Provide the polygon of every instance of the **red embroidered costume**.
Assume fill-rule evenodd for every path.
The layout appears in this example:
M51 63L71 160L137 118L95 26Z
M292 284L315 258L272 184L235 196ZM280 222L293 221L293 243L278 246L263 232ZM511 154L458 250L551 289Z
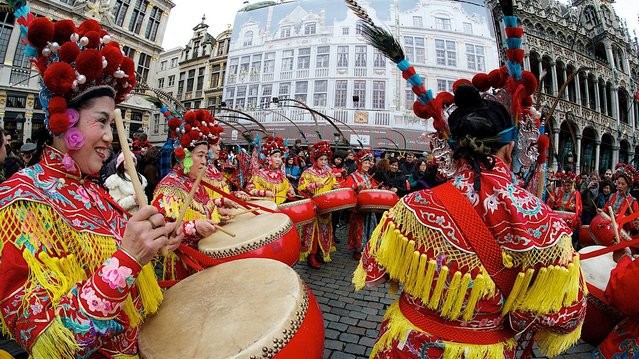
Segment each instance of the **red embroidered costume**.
M318 214L313 222L300 226L301 248L300 261L305 261L309 256L320 255L322 260L326 262L330 261L330 252L335 251L334 240L334 235L332 227L332 213L321 214L323 215ZM325 140L312 146L311 150L312 154L313 166L305 170L301 175L298 188L300 192L304 193L309 196L311 196L329 191L338 185L330 167L325 163L321 168L318 159L322 156L326 156L330 161L331 153L330 145Z
M288 180L282 167L281 158L285 149L285 147L282 139L278 137L269 137L266 140L262 147L261 153L267 158L266 163L261 168L254 170L250 179L246 187L248 193L252 196L263 197L274 201L278 204L283 203L287 198L295 196L295 190Z
M548 206L553 210L557 211L574 213L574 215L564 215L562 216L566 221L568 225L573 231L578 229L581 225L580 217L581 219L582 207L581 194L575 189L574 185L576 178L576 174L570 172L566 173L561 173L557 175L557 178L562 180L562 187L556 188L552 196L548 197L547 202ZM570 189L566 190L567 188L570 184Z
M137 355L137 327L144 316L157 310L162 297L151 264L142 267L124 251L118 249L126 224L121 209L104 190L89 180L80 177L79 168L67 172L62 163L63 154L50 147L45 149L40 163L25 169L0 185L0 320L4 332L12 334L19 344L35 357L68 357L98 355L110 358L120 355Z

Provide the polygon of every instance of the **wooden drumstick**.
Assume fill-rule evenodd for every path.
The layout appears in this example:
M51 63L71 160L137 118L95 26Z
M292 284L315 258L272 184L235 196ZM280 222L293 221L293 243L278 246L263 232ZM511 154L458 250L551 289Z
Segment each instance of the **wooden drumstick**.
M253 213L261 210L258 208L255 208L251 209L247 209L239 211L235 213L232 213L233 216L237 216L242 215L248 213Z
M175 225L176 231L181 226L184 217L186 213L192 202L194 195L198 188L206 169L207 168L203 166L199 171L196 179L185 201L184 205L180 211L178 217L176 221L176 227Z
M148 204L147 199L144 192L132 157L133 155L129 147L128 139L125 132L124 124L120 109L115 109L114 114L114 118L118 137L124 159L124 164L125 170L129 177L133 186L135 195L139 206L144 206ZM165 246L160 249L160 254L165 257L168 253L168 247Z
M610 215L610 218L612 225L616 241L616 243L619 243L620 242L620 238L618 230L618 226L614 215L614 212L611 206L609 207L608 207Z
M236 237L236 234L225 229L221 226L216 224L215 226L217 230L221 231L221 232L226 234L232 237Z

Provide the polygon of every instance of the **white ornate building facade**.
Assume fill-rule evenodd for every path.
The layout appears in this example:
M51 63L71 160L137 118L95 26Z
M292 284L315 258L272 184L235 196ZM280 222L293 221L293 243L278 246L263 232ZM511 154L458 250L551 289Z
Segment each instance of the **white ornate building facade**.
M32 0L29 4L34 14L56 20L66 18L72 19L78 24L88 18L96 19L123 47L123 51L135 61L139 81L147 81L149 73L153 73L157 58L162 50L161 45L170 11L176 5L169 0L54 0ZM23 140L30 138L34 130L44 126L44 112L38 98L39 85L37 71L31 69L31 64L24 55L24 45L19 42L20 31L10 10L5 5L0 12L0 126L12 133L14 139ZM148 131L150 117L156 107L136 95L121 105L127 126L132 132L141 129Z
M604 0L573 0L571 5L565 5L553 0L516 0L515 13L520 19L526 33L524 46L528 54L524 67L539 76L544 74L538 101L539 107L547 111L558 98L556 109L551 119L552 134L557 154L549 159L553 169L563 169L586 172L602 172L620 161L637 163L636 159L639 154L639 139L637 135L637 124L639 120L639 105L635 97L638 89L639 63L636 39L632 40L624 23L615 12L611 4ZM493 10L496 26L500 29L501 15L498 1L491 0L487 3ZM574 76L560 95L561 86ZM499 32L498 37L502 41L503 35Z
M300 101L335 120L348 141L357 146L359 140L364 146L425 150L418 137L427 127L411 112L415 97L393 63L385 59L381 53L365 42L356 16L347 8L342 0L298 0L283 3L270 1L250 5L238 12L235 18L229 52L223 99L227 107L246 112L258 120L271 132L290 140L300 137L299 133L286 118L296 122L312 144L321 135L324 140L333 141L335 130L320 118L320 126L315 126L313 117L308 110L293 107L297 104L289 99ZM360 1L375 22L388 28L402 44L410 60L429 88L435 92L449 90L456 79L498 67L498 54L491 15L479 0L477 5L467 2L408 0L388 0L384 1ZM273 97L280 99L278 104L272 102ZM223 109L219 116L228 115ZM240 120L248 129L250 124Z

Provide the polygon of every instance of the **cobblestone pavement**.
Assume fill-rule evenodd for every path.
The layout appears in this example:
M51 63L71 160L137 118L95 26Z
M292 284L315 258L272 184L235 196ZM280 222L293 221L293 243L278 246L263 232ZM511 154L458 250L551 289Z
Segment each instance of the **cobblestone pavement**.
M346 250L346 227L337 230L337 235L341 243L337 244L337 251L332 254L332 262L325 264L318 270L313 270L305 264L298 264L295 268L300 275L313 291L322 309L325 326L325 344L324 359L344 359L367 358L375 341L378 332L378 328L386 309L394 300L387 293L387 287L368 288L356 293L351 283L351 277L357 263ZM590 358L593 347L585 343L581 342L570 349L567 353L555 358L574 359L581 359ZM0 338L0 348L11 352L16 349ZM545 358L536 349L534 358Z
M315 270L302 263L298 264L294 267L300 275L313 291L319 303L323 313L325 326L325 344L324 359L344 359L365 358L369 355L378 333L378 329L386 309L396 299L387 295L387 285L376 288L368 288L356 293L350 279L357 263L346 250L346 241L347 233L346 228L340 228L336 233L341 243L336 244L337 250L331 256L332 262L322 265L321 269ZM580 342L565 353L554 358L575 359L591 358L593 347L586 343ZM533 358L545 358L535 348Z

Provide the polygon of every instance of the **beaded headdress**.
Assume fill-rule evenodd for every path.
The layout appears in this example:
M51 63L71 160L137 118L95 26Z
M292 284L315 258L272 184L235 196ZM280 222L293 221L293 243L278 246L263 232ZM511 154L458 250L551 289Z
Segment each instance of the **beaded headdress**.
M262 145L261 152L264 156L270 156L278 152L283 154L285 152L286 148L284 141L281 137L268 136L265 141Z
M312 161L316 161L317 159L323 155L327 156L329 161L330 161L332 156L332 152L330 144L328 141L320 141L311 146L311 157Z

